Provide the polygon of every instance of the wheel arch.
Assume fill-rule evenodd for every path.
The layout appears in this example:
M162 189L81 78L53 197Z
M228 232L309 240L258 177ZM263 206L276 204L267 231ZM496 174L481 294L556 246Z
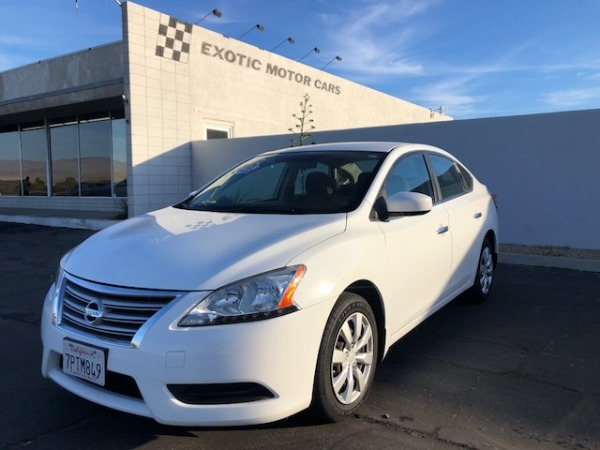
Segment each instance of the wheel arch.
M496 268L498 261L498 253L499 249L498 242L496 234L491 228L486 234L484 239L488 239L492 245L493 251L493 256L494 268Z
M344 291L354 293L364 298L369 304L375 316L377 328L378 346L378 362L381 362L385 354L386 344L385 309L380 291L375 284L368 280L358 280L347 287Z

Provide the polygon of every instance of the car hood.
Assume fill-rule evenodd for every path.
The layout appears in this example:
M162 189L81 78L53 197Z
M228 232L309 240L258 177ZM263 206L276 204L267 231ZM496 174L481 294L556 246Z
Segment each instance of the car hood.
M224 213L184 210L171 207L128 220L108 228L92 236L73 251L64 263L64 270L73 275L91 281L119 286L166 290L213 290L234 281L285 266L293 258L309 248L345 230L346 214L318 215L276 215Z

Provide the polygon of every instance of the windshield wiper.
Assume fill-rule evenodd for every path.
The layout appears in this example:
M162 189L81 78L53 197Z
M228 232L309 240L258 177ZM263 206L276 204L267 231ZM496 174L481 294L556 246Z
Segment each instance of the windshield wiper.
M191 206L190 204L184 202L173 206L182 209L196 211L203 211L225 213L248 214L271 214L292 215L315 214L329 214L338 213L341 211L314 208L298 207L291 206L283 208L266 207L246 205L230 205L230 206L210 204L200 204Z
M290 209L275 208L264 207L250 206L229 206L231 207L215 208L216 209L208 208L211 210L219 212L244 213L249 214L288 214L291 212Z

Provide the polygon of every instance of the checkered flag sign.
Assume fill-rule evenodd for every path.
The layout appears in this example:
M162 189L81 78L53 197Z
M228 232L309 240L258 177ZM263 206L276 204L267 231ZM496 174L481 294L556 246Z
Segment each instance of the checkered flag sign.
M188 62L192 30L192 24L180 21L167 15L161 15L160 23L158 33L158 39L156 49L156 55L184 63Z

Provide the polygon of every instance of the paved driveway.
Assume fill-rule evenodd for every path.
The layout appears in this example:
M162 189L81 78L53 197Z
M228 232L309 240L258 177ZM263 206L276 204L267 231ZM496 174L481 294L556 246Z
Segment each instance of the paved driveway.
M600 274L548 268L500 265L492 298L484 305L469 305L459 300L447 306L395 345L378 370L372 394L358 416L337 424L318 424L305 413L268 426L226 429L174 428L100 407L72 395L40 376L41 344L39 334L39 316L45 292L51 283L61 255L90 235L89 231L0 223L0 404L0 448L123 449L253 448L268 449L384 449L525 449L600 449L600 291Z

